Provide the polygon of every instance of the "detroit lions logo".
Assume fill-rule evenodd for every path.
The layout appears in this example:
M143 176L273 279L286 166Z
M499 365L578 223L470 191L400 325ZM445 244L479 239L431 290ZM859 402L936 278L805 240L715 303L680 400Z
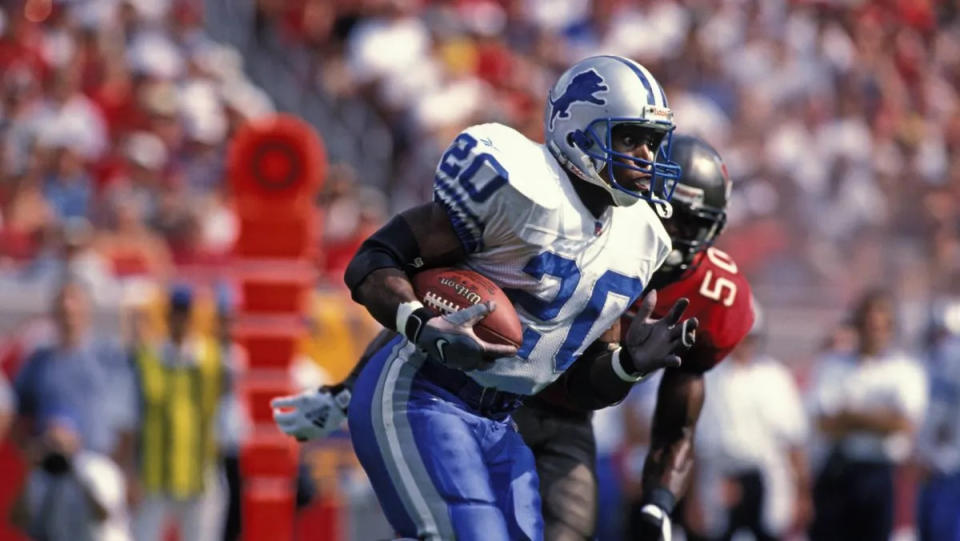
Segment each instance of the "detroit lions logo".
M559 117L563 119L569 118L569 107L576 102L587 102L602 105L606 103L604 99L593 95L602 92L606 92L608 88L603 79L593 68L589 70L575 75L561 95L556 99L550 99L551 108L550 129L553 129L555 119Z

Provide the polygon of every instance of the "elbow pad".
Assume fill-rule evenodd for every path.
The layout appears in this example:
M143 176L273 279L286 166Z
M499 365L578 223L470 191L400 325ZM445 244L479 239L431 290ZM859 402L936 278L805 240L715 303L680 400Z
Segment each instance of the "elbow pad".
M355 301L357 288L370 273L381 268L395 268L407 271L407 267L417 268L422 265L419 246L411 228L405 219L398 215L365 240L349 263L344 275L344 280Z

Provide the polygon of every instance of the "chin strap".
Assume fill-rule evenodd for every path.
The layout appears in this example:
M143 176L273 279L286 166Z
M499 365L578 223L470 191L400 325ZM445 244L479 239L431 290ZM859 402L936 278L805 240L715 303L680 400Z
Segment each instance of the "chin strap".
M680 266L684 262L683 255L680 251L675 248L673 248L669 253L664 263L661 268L665 270L671 269L675 269Z
M653 206L658 216L662 219L670 219L673 215L673 209L672 205L668 202L654 202Z

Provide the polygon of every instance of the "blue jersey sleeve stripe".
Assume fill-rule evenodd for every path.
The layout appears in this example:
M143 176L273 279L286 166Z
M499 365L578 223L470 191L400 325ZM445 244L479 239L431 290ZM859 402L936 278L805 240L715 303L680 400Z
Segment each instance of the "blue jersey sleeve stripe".
M482 245L483 225L482 221L468 208L463 199L454 188L438 176L435 180L434 193L434 199L443 206L449 217L454 230L465 250L469 253L477 252Z
M464 249L468 253L474 253L482 249L481 233L480 235L473 233L461 217L461 213L448 202L441 193L435 192L434 200L442 206L446 212L450 220L455 233Z
M480 217L470 209L470 205L463 197L464 192L462 188L456 186L455 184L449 183L438 175L435 178L434 188L436 193L443 194L450 204L461 211L464 216L475 225L476 228L482 232L484 228L484 224Z
M476 231L475 236L481 236L484 229L463 212L463 208L455 203L448 194L439 191L435 193L435 200L443 204L452 218L454 218L465 228L471 231Z

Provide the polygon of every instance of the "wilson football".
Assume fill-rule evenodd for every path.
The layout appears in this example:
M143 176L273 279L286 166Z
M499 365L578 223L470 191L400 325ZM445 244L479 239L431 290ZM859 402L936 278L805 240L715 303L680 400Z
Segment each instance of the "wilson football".
M512 304L500 287L487 278L473 271L453 268L439 268L424 271L414 275L412 280L416 294L425 306L440 313L450 313L486 301L494 301L496 306L495 310L473 327L479 338L489 342L519 347L523 340L522 325Z

